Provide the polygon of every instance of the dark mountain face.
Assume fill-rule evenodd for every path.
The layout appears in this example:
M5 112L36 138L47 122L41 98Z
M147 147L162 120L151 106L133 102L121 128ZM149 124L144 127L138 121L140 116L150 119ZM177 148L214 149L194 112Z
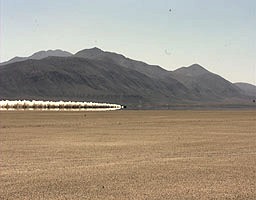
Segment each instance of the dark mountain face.
M42 58L47 54L43 52L30 56L36 59L27 60L6 65L0 67L0 95L1 99L24 99L57 100L72 100L87 101L106 102L124 104L134 107L143 106L159 106L169 104L197 103L202 102L219 102L227 99L244 98L244 93L235 85L219 76L208 71L201 66L196 64L189 67L184 67L170 72L158 66L148 64L130 59L118 54L109 52L105 52L97 48L80 51L73 56L66 55L61 57L52 57ZM54 52L47 52L52 55Z
M45 58L50 57L48 56L64 57L68 57L74 55L66 51L58 50L49 50L47 51L41 51L37 52L32 55L28 57L15 57L8 61L1 63L0 62L0 66L13 63L18 62L19 62L31 59L39 60Z
M172 77L174 77L182 83L193 92L193 94L203 100L203 99L211 101L218 101L223 100L229 98L242 98L242 91L235 85L216 74L212 73L205 69L201 66L197 64L195 64L188 67L183 67L172 72L171 71Z
M256 86L251 84L239 82L237 83L233 83L242 90L244 94L252 97L256 98Z
M97 48L93 48L91 49L86 49L78 52L73 56L75 57L88 58L86 59L98 60L106 62L111 62L123 67L130 69L135 70L144 74L150 77L158 78L162 79L168 76L167 70L155 65L149 65L143 62L134 60L131 59L119 54L111 52L106 52L101 50Z
M47 99L58 100L56 99L73 100L94 101L133 104L163 104L169 102L176 102L180 99L184 98L189 92L182 84L174 80L175 84L171 82L167 84L164 80L153 79L140 72L117 65L110 61L89 60L89 59L69 57L65 58L55 57L50 57L40 60L29 60L17 63L7 65L0 67L0 97L6 99L22 99L26 98L43 99Z

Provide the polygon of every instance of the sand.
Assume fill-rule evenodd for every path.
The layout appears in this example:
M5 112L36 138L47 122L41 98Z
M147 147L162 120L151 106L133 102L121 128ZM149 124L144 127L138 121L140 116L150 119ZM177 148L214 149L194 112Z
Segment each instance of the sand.
M96 112L89 112L7 111L0 112L0 199L12 200L69 199L161 199L256 199L256 111L169 111L122 111Z

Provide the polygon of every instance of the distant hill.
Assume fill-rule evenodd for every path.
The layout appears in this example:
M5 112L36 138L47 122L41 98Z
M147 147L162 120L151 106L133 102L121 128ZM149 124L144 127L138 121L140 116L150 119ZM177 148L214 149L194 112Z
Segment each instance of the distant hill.
M236 83L233 83L242 90L246 95L251 96L255 98L256 98L256 86L251 84L240 82Z
M63 57L67 57L72 56L72 54L66 51L58 50L49 50L45 51L40 51L35 53L28 57L15 57L11 59L8 61L1 63L0 62L0 66L3 65L9 64L17 62L26 61L24 60L32 59L39 60L50 56Z
M234 102L238 100L248 99L246 95L240 88L221 77L208 71L200 65L196 64L178 69L174 71L168 71L156 65L149 65L143 62L133 60L117 53L106 52L96 48L82 50L71 56L68 52L65 56L50 56L45 52L33 54L31 59L0 66L0 99L31 99L54 100L70 100L89 101L106 102L124 104L134 107L153 107L164 106L168 104L189 104L211 102ZM50 51L51 55L54 53Z
M205 99L211 101L217 101L225 99L237 98L241 98L243 95L242 96L242 91L240 88L216 74L210 72L201 66L197 64L194 64L188 67L183 67L171 72L172 77L174 77L188 88L197 96L200 98Z

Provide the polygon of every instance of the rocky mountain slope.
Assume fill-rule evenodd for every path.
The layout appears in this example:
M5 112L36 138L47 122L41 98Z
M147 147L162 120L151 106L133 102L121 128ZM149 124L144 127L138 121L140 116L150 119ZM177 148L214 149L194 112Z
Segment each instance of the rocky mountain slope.
M205 99L211 101L211 100L215 101L223 99L238 98L243 97L242 92L240 88L216 74L210 72L201 66L197 64L194 64L188 67L183 67L171 72L172 76L182 83L191 91L197 96L200 98Z
M88 101L107 102L123 104L140 107L147 106L155 107L170 104L189 104L207 102L228 102L247 98L246 94L237 85L233 84L221 77L208 71L201 66L197 64L172 71L168 71L156 65L149 65L143 62L133 60L117 53L105 52L97 48L81 50L73 55L66 53L59 57L54 56L46 57L47 53L38 54L26 60L3 65L0 68L0 99L31 99L54 100L71 100Z
M251 96L255 98L256 98L256 86L251 84L240 82L236 83L234 83L235 85L241 89L244 93L245 94L249 96Z

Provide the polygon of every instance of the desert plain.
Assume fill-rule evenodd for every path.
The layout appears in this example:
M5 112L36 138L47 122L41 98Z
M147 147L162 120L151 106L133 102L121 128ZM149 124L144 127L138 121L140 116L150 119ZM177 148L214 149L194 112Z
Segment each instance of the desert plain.
M0 111L0 200L39 200L72 199L76 200L85 199L143 199L164 199L256 199L256 110L232 110L142 111L119 110L121 111L97 112L39 111Z

